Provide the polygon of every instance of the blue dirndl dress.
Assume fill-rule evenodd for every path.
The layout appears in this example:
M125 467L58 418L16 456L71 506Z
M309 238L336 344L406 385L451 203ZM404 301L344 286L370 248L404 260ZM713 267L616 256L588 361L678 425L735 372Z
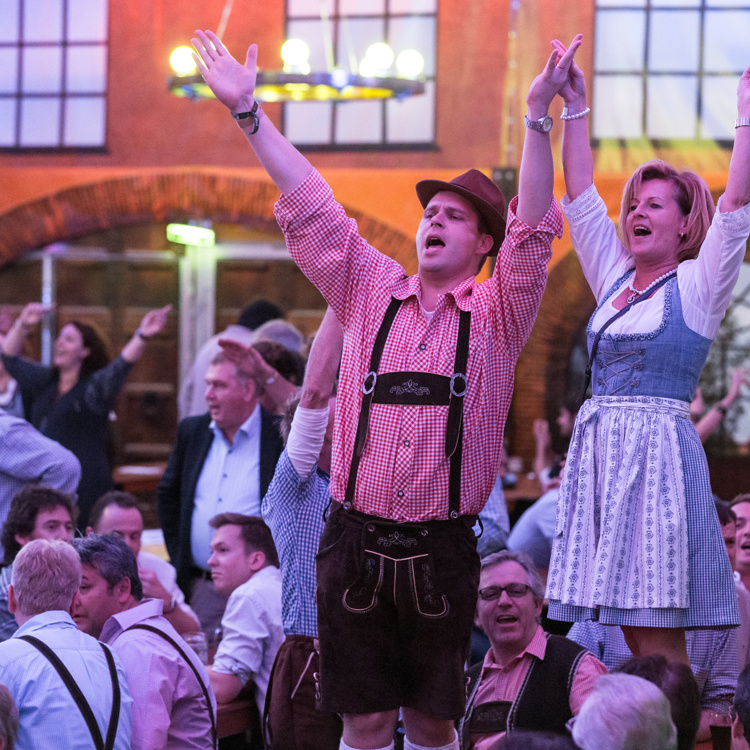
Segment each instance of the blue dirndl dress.
M593 397L584 403L576 421L561 486L548 580L549 617L567 621L594 619L606 624L674 628L726 627L740 624L733 576L714 505L704 449L689 417L689 407L712 340L692 331L684 322L677 277L664 286L664 314L659 328L646 334L602 334L592 371ZM599 307L621 288L625 275L604 296ZM590 321L588 329L589 349L595 335Z

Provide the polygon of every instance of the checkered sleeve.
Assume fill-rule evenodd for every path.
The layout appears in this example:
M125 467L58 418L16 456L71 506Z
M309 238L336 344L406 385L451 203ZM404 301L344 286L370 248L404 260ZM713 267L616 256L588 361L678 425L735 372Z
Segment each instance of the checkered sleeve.
M708 676L701 692L701 709L723 714L727 714L731 708L738 679L737 644L737 629L727 629L722 631L704 630L695 631L692 635L693 639L706 638L712 641L712 652L706 663L709 667Z
M359 234L356 221L347 217L343 207L335 201L331 189L317 171L313 171L301 185L291 193L282 196L275 206L274 213L285 238L292 258L302 271L321 293L345 326L362 314L373 287L405 275L400 265L368 244Z
M500 250L492 281L497 287L499 301L498 312L502 320L502 328L505 332L505 344L512 355L517 356L530 334L547 281L547 266L551 257L551 245L553 238L562 236L563 223L562 214L556 202L552 200L549 209L536 228L532 228L517 218L515 211L519 200L516 196L509 204L506 237Z

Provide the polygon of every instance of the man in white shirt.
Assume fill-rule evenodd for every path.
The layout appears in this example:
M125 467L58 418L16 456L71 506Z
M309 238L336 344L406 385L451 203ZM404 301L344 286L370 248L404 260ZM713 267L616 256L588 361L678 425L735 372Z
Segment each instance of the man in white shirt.
M86 529L86 534L113 534L122 538L133 552L137 560L139 576L142 584L144 597L163 600L163 616L179 634L200 631L200 624L198 618L186 602L182 590L177 586L175 567L157 555L141 550L141 538L144 526L144 522L135 497L129 493L115 490L104 494L93 506L89 515L89 525Z
M256 705L261 716L274 658L284 639L281 608L281 576L278 559L270 530L261 518L232 513L224 513L211 518L211 526L216 529L211 544L212 555L209 559L214 585L218 592L229 597L221 623L222 637L212 665L209 669L209 677L218 702L225 703L234 700L249 683L254 682Z
M208 561L211 554L212 531L209 522L216 514L228 512L259 516L261 499L270 484L282 446L275 419L258 404L258 396L263 387L220 354L214 358L205 378L209 413L196 417L188 417L179 424L177 438L158 490L158 513L170 559L177 571L177 583L185 593L206 634L210 636L219 627L226 600L213 586Z

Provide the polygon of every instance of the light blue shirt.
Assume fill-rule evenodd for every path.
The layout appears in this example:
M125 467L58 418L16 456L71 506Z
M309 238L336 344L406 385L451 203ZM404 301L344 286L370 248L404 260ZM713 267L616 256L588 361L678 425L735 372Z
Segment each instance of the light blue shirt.
M507 549L515 551L525 551L530 555L536 567L540 569L549 569L550 559L556 520L556 512L559 494L559 489L555 488L548 491L533 503L520 517L516 522L507 540Z
M251 516L260 516L261 510L260 481L260 451L261 409L259 404L238 430L231 445L213 420L209 427L215 434L196 486L191 527L191 552L195 566L208 570L207 562L211 554L210 544L214 531L209 524L211 517L224 512L234 512Z
M479 514L482 532L477 541L477 551L481 558L505 548L505 544L510 530L509 516L502 486L502 478L498 477L483 510ZM475 533L479 534L479 523L475 527Z
M7 686L19 710L20 723L16 750L36 750L55 747L67 750L88 750L93 747L93 740L81 712L53 666L35 647L18 639L23 635L32 635L47 644L64 663L89 704L101 733L105 739L111 714L113 697L109 670L104 653L96 639L78 630L68 612L50 611L31 618L8 640L0 644L0 682ZM121 690L121 706L114 750L130 750L132 702L124 669L115 654L115 662Z

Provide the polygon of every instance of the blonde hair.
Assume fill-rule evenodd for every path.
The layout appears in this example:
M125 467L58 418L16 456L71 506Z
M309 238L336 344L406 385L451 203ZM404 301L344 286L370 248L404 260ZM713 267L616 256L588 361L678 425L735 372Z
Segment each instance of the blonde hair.
M619 229L620 237L625 247L629 249L624 229L627 217L633 197L640 189L643 183L653 180L663 180L671 183L675 189L675 199L682 214L688 218L684 235L680 239L678 258L679 262L696 257L704 240L713 217L715 210L713 198L704 180L692 171L679 172L669 164L661 160L654 160L642 164L627 182L623 192L619 221Z

